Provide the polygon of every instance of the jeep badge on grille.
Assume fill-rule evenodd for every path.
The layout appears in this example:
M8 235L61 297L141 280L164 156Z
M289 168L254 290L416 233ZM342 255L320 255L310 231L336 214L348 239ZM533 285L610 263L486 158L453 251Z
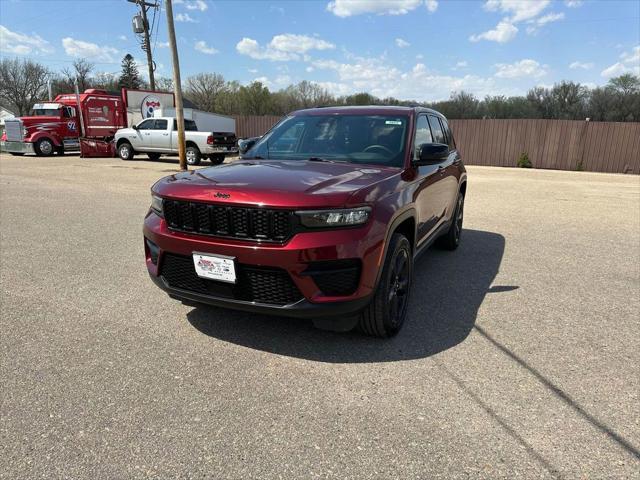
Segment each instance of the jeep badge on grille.
M230 194L226 193L216 192L214 195L215 198L220 198L225 199L230 198Z

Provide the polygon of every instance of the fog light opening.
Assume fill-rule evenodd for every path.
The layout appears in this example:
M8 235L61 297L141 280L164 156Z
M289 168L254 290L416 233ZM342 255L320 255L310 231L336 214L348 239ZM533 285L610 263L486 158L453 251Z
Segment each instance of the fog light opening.
M145 238L145 242L147 249L148 254L150 259L154 265L158 264L159 251L159 247L154 243L148 239Z

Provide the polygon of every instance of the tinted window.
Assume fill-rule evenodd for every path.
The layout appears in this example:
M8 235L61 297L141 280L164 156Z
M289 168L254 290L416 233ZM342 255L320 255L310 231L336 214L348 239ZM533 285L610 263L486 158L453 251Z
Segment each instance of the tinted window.
M198 131L195 121L191 120L184 120L185 124L185 131ZM173 121L173 130L177 132L177 121L175 118Z
M260 139L249 152L245 153L244 158L295 160L306 160L313 157L334 161L376 165L402 166L405 149L408 117L404 115L330 114L308 115L292 116L282 121Z
M166 130L168 125L168 124L167 120L161 119L157 119L159 120L155 120L154 129L157 130Z
M419 155L419 150L421 145L427 143L433 143L431 132L426 115L422 115L418 117L416 124L416 130L414 146L414 158L417 159Z
M442 119L440 119L441 122L444 128L448 143L449 147L453 150L456 149L455 142L453 138L452 134L447 121Z
M434 140L434 143L440 143L445 144L447 143L439 120L436 116L429 115L429 124L430 124Z
M153 119L147 119L138 125L138 129L141 130L153 129L153 125L154 121Z

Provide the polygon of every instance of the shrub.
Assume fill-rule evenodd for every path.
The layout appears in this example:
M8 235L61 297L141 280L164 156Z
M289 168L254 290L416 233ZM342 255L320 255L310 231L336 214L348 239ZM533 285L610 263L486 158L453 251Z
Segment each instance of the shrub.
M517 167L522 168L532 168L533 166L526 152L522 152L517 162Z

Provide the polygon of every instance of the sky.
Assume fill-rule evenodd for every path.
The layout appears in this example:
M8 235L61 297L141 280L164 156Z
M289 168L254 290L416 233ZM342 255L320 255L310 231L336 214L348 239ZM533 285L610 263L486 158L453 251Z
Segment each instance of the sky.
M182 78L202 72L214 72L245 84L258 79L274 91L305 79L317 83L338 96L364 91L380 97L392 96L403 100L434 101L448 98L452 91L466 90L481 98L487 95L521 95L534 86L550 86L562 80L576 81L591 87L606 84L610 78L627 72L640 74L640 0L383 0L245 1L173 0ZM0 55L4 58L31 58L56 71L71 66L74 59L85 58L94 63L98 72L119 73L121 57L130 52L139 62L141 74L146 72L146 60L130 24L137 7L125 0L42 1L38 0L0 0ZM166 11L158 8L152 42L157 76L172 77L167 38Z

